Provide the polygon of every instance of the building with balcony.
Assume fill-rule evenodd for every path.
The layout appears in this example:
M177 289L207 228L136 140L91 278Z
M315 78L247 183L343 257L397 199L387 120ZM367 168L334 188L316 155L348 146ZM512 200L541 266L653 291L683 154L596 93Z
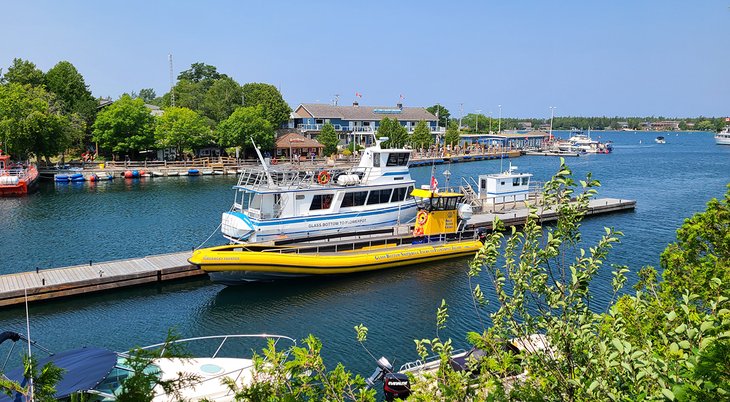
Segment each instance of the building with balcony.
M351 105L343 106L324 104L301 104L292 112L293 127L301 134L309 138L315 138L320 133L323 126L328 123L332 124L338 134L342 144L348 144L353 141L359 144L368 144L372 142L372 134L376 132L381 120L386 117L395 119L411 133L419 122L423 120L427 123L434 137L445 134L445 128L437 126L438 118L422 107L405 107L399 103L395 107L365 106L355 102Z

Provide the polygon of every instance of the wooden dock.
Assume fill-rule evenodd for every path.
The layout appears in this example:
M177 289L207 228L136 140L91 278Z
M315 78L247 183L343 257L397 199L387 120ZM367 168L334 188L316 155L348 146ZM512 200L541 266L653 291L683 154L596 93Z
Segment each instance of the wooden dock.
M206 275L203 271L189 264L187 260L191 255L191 251L167 254L67 267L3 275L0 276L0 307L23 304L26 290L29 302L55 299L63 297L110 290L127 287ZM523 225L529 212L525 207L494 212L475 214L469 222L468 228L484 227L490 229L495 217L499 217L507 227ZM590 216L634 209L636 202L631 200L608 198L590 200L586 216ZM541 222L548 222L556 220L558 214L554 211L549 210L541 212Z
M156 283L176 279L206 275L203 271L189 264L187 260L191 255L190 251L137 258L51 269L11 274L0 276L0 306L18 305L24 302L26 289L29 301L38 301L145 284Z

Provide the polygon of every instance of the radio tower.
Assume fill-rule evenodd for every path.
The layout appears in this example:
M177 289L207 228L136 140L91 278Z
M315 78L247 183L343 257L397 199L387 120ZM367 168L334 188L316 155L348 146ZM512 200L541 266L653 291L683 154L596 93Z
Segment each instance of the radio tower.
M171 104L174 108L175 104L174 83L173 78L173 59L172 54L169 54L169 70L171 98Z

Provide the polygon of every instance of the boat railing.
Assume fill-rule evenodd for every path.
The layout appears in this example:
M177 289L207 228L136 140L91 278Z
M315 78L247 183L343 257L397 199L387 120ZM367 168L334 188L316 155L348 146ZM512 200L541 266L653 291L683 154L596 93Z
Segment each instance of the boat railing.
M337 182L336 178L341 175L353 174L359 177L364 181L368 180L370 174L371 168L354 167L348 168L318 167L308 167L301 169L290 169L268 168L268 174L260 167L249 167L241 170L238 181L237 187L244 187L254 189L297 188L305 189L316 185L321 187L334 186L340 186ZM326 176L319 177L324 172L326 172ZM270 176L271 182L268 181Z
M422 369L426 366L431 365L440 359L440 355L431 355L425 359L421 359L409 362L407 362L400 366L398 372L414 371L418 371ZM452 355L457 355L464 354L467 352L463 349L458 349L454 351L453 350Z

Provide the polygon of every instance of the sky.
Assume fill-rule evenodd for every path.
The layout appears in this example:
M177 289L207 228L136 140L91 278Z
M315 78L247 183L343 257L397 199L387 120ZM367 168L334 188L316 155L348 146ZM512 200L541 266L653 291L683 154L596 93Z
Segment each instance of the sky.
M74 63L95 96L118 98L123 93L152 87L159 96L170 90L169 54L173 55L174 76L199 61L214 66L240 83L264 82L276 85L292 108L301 103L332 103L338 93L340 106L358 100L362 105L393 106L400 101L407 106L445 105L453 117L475 112L495 116L549 118L552 106L557 116L661 116L667 117L730 116L730 1L624 0L600 1L581 0L387 1L72 1L0 0L0 68L6 70L14 58L30 60L45 72L62 59Z

